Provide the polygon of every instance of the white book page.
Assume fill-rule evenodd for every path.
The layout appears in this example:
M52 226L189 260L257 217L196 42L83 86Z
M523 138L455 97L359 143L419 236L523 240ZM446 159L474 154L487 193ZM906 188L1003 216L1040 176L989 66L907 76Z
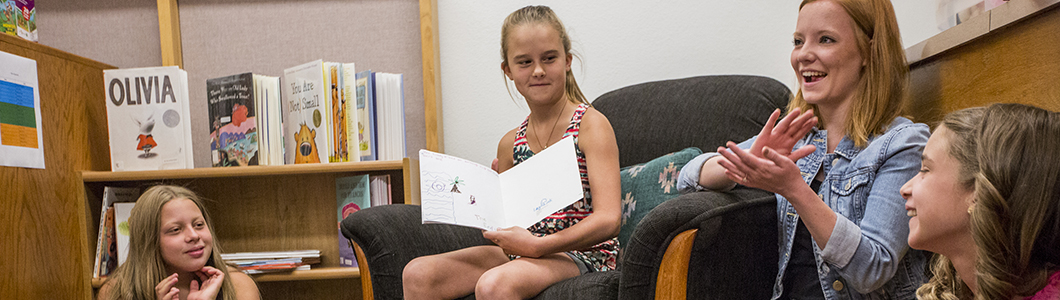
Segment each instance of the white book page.
M447 223L492 230L503 228L504 216L497 174L490 168L467 160L426 150L420 150L419 155L420 171L422 223Z
M527 160L499 175L504 202L506 217L505 227L516 227L527 228L555 212L583 198L583 191L574 146L573 137L567 137L536 154Z

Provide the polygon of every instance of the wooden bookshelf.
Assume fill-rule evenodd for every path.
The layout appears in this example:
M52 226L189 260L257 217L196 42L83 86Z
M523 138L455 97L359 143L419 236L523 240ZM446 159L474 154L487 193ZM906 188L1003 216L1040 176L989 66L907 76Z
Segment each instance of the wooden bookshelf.
M218 246L226 253L315 249L321 251L321 263L313 265L311 270L252 275L263 291L276 283L304 281L321 282L308 285L327 289L329 284L355 287L343 289L349 294L358 294L360 271L356 268L339 267L338 244L346 241L338 233L336 209L335 178L365 174L390 176L393 203L412 203L414 197L410 186L419 184L414 171L418 161L407 158L402 160L272 166L227 167L170 170L113 172L85 171L80 173L85 193L85 205L90 213L85 232L87 240L96 241L97 231L104 187L138 187L142 190L157 184L170 184L188 187L204 198L204 204L213 221ZM297 295L290 286L274 287L278 292ZM97 289L103 284L101 279L92 279L91 286ZM95 249L93 244L90 250L93 258Z

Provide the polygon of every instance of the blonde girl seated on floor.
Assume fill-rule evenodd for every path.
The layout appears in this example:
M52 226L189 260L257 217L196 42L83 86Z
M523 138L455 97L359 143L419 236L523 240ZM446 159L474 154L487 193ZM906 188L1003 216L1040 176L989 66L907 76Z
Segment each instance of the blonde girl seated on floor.
M196 300L203 299L246 300L260 299L258 289L250 277L224 264L215 239L211 220L198 196L190 190L176 186L161 185L149 188L140 197L132 210L129 220L130 233L128 258L104 284L99 293L99 299L117 299L128 300L135 299Z

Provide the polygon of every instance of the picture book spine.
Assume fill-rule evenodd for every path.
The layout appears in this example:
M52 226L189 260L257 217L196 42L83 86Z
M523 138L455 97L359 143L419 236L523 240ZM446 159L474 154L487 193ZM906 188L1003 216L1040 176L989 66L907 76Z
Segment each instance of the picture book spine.
M377 159L377 153L374 94L374 82L372 78L370 69L356 74L357 86L357 106L359 117L358 121L359 123L358 127L361 157L361 161L371 161Z
M347 149L349 161L361 161L359 132L358 127L359 114L357 109L356 86L356 75L354 63L345 63L343 66L343 90L344 107L346 111L346 117Z
M329 158L329 162L344 162L349 161L349 153L347 149L347 112L345 104L346 100L342 89L344 85L343 78L343 64L329 62L324 64L324 75L326 83L328 87L325 91L329 109L329 124L331 132L331 137Z

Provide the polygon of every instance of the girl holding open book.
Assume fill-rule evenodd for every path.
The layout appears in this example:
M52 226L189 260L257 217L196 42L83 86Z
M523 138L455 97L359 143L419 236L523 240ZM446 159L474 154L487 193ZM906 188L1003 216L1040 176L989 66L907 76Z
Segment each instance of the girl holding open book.
M176 186L161 185L149 188L136 202L129 219L129 257L104 284L99 292L99 299L162 299L169 300L214 299L235 300L260 299L258 289L250 277L224 264L214 237L211 220L198 196L190 190Z
M562 23L550 8L543 6L528 6L514 12L507 17L502 28L501 39L502 69L528 104L531 112L522 125L508 132L499 143L494 168L501 173L568 136L574 137L585 198L555 213L529 228L511 228L483 232L484 237L493 241L496 245L471 247L441 254L416 258L406 265L403 274L403 290L405 299L451 299L474 293L478 299L529 299L552 284L584 273L615 269L618 250L617 234L620 227L621 214L618 151L613 131L606 117L591 107L578 87L571 71L571 42Z

